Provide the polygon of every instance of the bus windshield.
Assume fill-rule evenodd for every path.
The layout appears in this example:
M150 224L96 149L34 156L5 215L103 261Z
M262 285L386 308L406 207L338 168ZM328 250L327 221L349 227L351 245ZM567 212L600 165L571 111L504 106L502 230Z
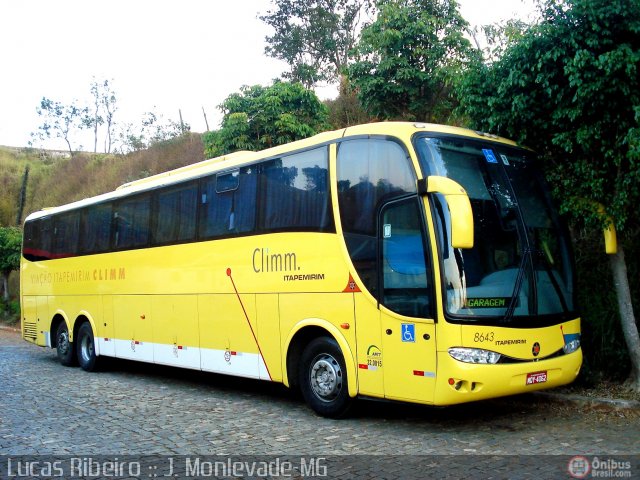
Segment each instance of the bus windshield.
M530 151L497 143L452 137L437 138L423 136L415 140L424 174L449 177L462 185L466 190L471 202L474 219L474 247L470 249L453 249L448 241L450 220L445 200L436 196L434 204L434 216L438 230L446 294L445 305L448 319L452 321L531 326L533 322L553 324L574 315L574 274L567 236L550 202L549 192L534 165L534 154Z

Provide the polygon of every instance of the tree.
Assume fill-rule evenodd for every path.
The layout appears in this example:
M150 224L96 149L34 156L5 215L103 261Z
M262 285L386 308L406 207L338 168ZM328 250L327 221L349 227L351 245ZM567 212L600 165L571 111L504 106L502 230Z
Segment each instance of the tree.
M0 275L2 279L2 285L3 298L7 303L9 300L9 293L8 280L11 272L19 268L20 262L22 235L20 229L15 227L0 227Z
M32 138L42 140L53 137L63 139L66 143L71 156L73 156L74 151L72 147L71 140L73 132L77 129L81 129L89 123L86 118L88 114L88 107L79 107L75 101L68 105L43 97L38 108L36 110L39 116L44 118L43 124L38 127L38 131L31 134Z
M529 24L519 19L508 19L495 24L485 25L468 31L473 38L478 50L482 52L485 61L491 63L499 59L507 48L518 41L529 27ZM484 38L486 46L482 48L477 39L480 33Z
M349 126L367 123L373 120L363 108L354 89L350 86L346 77L341 79L338 97L331 100L325 100L324 103L328 109L328 121L333 129L345 128Z
M114 116L118 108L116 104L117 100L115 93L109 80L104 79L101 86L100 99L101 107L104 113L104 119L107 129L107 137L105 143L105 153L110 153L111 151L113 140Z
M304 88L301 84L276 81L273 85L266 87L256 85L251 87L245 86L237 93L230 95L219 107L224 114L220 130L208 132L204 135L205 155L209 158L240 150L258 150L286 143L311 136L327 128L327 109L313 92Z
M372 0L313 0L306 2L295 0L276 0L274 9L259 17L263 21L275 29L275 34L266 38L265 54L286 61L292 69L283 77L302 84L309 88L321 81L337 82L348 61L350 52L356 43L364 13L371 8Z
M464 36L467 23L460 15L456 0L377 0L379 13L375 22L364 28L357 50L360 59L347 69L347 74L352 85L357 89L360 100L368 113L383 119L396 119L450 122L449 116L456 104L451 85L471 56L478 54Z
M21 225L23 216L25 203L26 199L27 188L29 176L30 166L27 164L25 167L24 173L22 179L20 190L18 196L17 207L16 220L15 225L17 226Z
M640 226L640 214L637 206L640 202L640 82L640 3L627 0L545 0L542 4L542 19L506 50L501 59L490 65L479 64L467 75L460 88L464 111L472 119L474 128L500 133L535 148L542 154L547 175L554 187L562 210L584 220L593 227L602 228L610 217L623 239ZM623 331L632 366L628 384L640 391L640 340L633 310L623 246L621 241L617 254L610 257ZM594 205L604 205L605 215Z
M116 149L121 153L126 153L145 149L157 143L172 139L180 136L184 133L190 131L190 125L174 121L170 119L164 120L163 116L152 111L143 113L139 127L131 123L123 124L119 132L120 146Z
M101 111L101 97L102 95L100 89L101 85L94 79L91 83L90 90L92 98L92 115L86 115L86 126L93 129L94 135L94 153L97 153L98 131L99 126L104 123L104 118L100 115Z
M85 127L93 129L94 137L94 153L97 153L98 135L99 126L106 124L105 153L110 153L112 145L112 138L114 123L114 116L117 109L115 93L109 80L98 81L94 78L90 86L91 100L91 115L87 114L84 119Z

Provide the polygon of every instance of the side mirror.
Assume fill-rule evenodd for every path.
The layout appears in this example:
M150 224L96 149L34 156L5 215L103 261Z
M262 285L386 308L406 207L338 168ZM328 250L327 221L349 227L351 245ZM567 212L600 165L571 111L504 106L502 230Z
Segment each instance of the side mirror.
M462 186L456 182L446 177L438 176L430 176L425 179L418 180L418 193L423 196L432 193L438 193L443 195L449 209L451 221L451 244L453 248L469 249L473 247L474 240L473 235L474 230L473 219L473 215L469 198L466 192Z
M612 219L608 218L608 222L607 226L603 229L605 246L605 250L607 254L615 255L617 252L617 236L615 227Z
M606 222L606 226L603 229L605 248L606 254L611 254L613 255L617 253L617 236L615 226L612 218L608 215L604 206L598 202L590 200L581 200L586 204L592 208L595 208L600 218Z

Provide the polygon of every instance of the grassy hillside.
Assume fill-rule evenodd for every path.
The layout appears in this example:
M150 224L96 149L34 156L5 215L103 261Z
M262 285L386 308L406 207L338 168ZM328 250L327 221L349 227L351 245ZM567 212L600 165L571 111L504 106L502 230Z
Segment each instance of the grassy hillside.
M155 145L147 150L136 152L123 156L81 153L71 158L58 155L41 155L38 150L0 147L0 226L15 225L19 200L20 189L26 167L29 166L29 173L24 210L21 220L30 213L45 207L55 206L110 191L124 183L175 168L204 160L202 140L200 134L188 134L181 137Z

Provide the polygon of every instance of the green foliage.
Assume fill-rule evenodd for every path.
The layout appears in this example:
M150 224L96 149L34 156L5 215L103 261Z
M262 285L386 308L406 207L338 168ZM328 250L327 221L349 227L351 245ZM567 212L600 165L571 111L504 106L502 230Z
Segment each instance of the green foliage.
M614 289L602 287L613 283L609 260L602 252L602 240L600 232L589 229L574 229L573 235L576 265L577 281L576 290L581 312L582 344L584 356L584 361L580 377L583 382L592 383L597 382L602 375L611 380L622 381L630 368L630 361L620 323L618 319L619 314ZM632 261L628 263L631 292L634 299L640 298L640 263ZM623 243L628 259L640 257L640 244L636 241L631 240Z
M17 209L17 200L19 197L21 176L24 172L24 156L20 155L17 151L12 149L0 148L0 189L3 193L0 196L0 225L14 225Z
M636 206L640 200L640 81L640 3L626 0L548 0L544 2L543 17L539 24L533 26L515 43L506 49L501 59L489 66L477 63L462 83L460 91L465 113L472 119L474 128L492 131L517 139L543 153L548 174L564 211L576 213L594 225L601 226L603 219L594 211L585 211L583 199L593 200L605 205L607 212L612 216L619 231L636 228L640 221Z
M613 290L601 288L604 282L612 283L607 261L602 252L600 229L605 221L593 202L603 204L618 230L621 243L627 251L628 278L634 304L638 296L638 251L635 239L640 231L640 215L637 206L640 201L640 13L640 2L625 0L546 0L541 3L542 18L505 49L501 57L490 65L477 61L459 84L459 94L464 112L471 119L473 128L493 132L516 139L540 152L546 172L562 210L571 216L574 231L587 230L595 233L590 241L584 242L584 235L577 237L578 292L583 315L586 373L600 371L620 375L630 364L619 322L612 320L620 314ZM622 322L629 326L634 320L621 316Z
M483 51L484 56L487 61L492 62L497 60L502 57L506 49L518 42L529 27L529 25L523 21L518 19L511 19L490 25L484 25L481 29L483 35L486 41L486 46ZM477 32L474 32L474 39Z
M264 52L273 57L286 61L290 67L290 71L283 77L310 87L321 81L337 81L348 61L350 51L355 45L362 14L371 7L371 0L314 0L302 2L298 0L275 0L275 8L259 18L275 30L275 34L266 38L267 46Z
M338 129L370 122L374 120L363 108L357 97L357 95L353 88L349 85L347 77L342 77L338 97L332 100L327 100L323 102L327 106L328 112L328 121L332 129Z
M19 301L9 301L7 309L10 315L13 316L19 316L20 310L20 305Z
M464 35L467 24L458 11L457 1L452 0L377 0L379 11L376 21L364 29L357 50L358 60L346 70L352 85L357 89L359 98L365 108L371 115L384 119L396 119L449 122L451 113L456 104L452 89L453 80L460 74L464 65L473 57L478 55Z
M0 291L5 302L9 302L10 298L8 282L10 273L14 270L18 269L20 264L22 235L21 229L15 227L0 227Z
M21 251L22 233L20 229L16 227L0 227L0 272L7 275L12 271L19 268Z
M155 144L169 140L180 136L191 130L189 124L182 124L171 119L165 120L162 115L150 111L143 114L138 125L131 123L122 124L118 134L117 144L115 150L118 153L126 153L144 150Z
M20 305L19 301L15 300L11 300L7 301L0 297L0 321L5 324L12 325L18 324L20 320Z
M327 109L312 91L305 89L301 84L276 81L272 86L266 87L260 86L242 87L240 93L235 93L229 96L220 107L224 115L220 130L204 133L205 155L209 158L240 150L258 150L287 143L311 136L327 128Z

